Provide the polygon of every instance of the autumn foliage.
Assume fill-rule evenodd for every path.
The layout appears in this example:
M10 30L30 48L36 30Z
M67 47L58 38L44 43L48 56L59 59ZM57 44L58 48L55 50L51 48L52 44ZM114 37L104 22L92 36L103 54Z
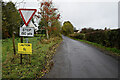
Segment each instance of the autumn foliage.
M56 25L56 22L58 22L60 18L60 13L58 13L58 9L56 8L54 8L52 1L48 0L47 2L47 0L45 1L43 0L41 3L40 9L37 16L39 18L41 18L42 23L43 21L44 26L41 26L40 29L43 29L48 30L48 34L50 35L52 31L53 33L55 30L59 30L58 29ZM41 24L40 23L40 25L41 25Z

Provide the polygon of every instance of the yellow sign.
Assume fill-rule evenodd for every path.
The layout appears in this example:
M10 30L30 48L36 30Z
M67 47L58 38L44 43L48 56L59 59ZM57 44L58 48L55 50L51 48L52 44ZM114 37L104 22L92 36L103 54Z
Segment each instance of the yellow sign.
M21 54L32 54L32 44L30 43L18 43L18 53Z

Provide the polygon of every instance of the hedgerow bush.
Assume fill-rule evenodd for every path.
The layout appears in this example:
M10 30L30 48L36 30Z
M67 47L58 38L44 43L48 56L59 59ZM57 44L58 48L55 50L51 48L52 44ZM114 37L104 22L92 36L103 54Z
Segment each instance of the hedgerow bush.
M120 49L120 29L115 29L117 30L104 30L96 31L84 34L80 33L78 33L70 34L69 36L76 39L80 39L85 40L96 43L100 44L106 47L108 47Z
M71 34L68 36L78 39L85 39L85 34L79 33L73 33L75 34Z
M115 30L103 31L99 31L88 33L85 35L86 40L100 44L104 45L103 46L116 48L120 49L120 29Z

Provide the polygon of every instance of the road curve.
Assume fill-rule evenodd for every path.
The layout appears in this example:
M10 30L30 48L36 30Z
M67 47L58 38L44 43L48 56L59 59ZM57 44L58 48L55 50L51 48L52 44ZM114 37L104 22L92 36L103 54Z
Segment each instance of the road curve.
M118 61L113 58L109 56L104 54L104 53L93 47L87 44L71 39L67 37L63 36L63 41L57 50L57 52L53 59L55 64L54 65L50 72L44 76L47 78L117 78L118 76Z

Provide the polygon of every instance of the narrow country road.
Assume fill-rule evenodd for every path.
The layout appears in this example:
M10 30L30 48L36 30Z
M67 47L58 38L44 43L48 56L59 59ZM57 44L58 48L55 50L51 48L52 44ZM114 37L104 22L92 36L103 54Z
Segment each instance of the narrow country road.
M111 57L107 55L106 55L97 49L87 44L74 40L71 39L67 37L63 36L63 41L57 50L57 52L53 59L55 64L54 65L49 73L45 75L45 77L50 78L117 78L118 76L118 61Z

